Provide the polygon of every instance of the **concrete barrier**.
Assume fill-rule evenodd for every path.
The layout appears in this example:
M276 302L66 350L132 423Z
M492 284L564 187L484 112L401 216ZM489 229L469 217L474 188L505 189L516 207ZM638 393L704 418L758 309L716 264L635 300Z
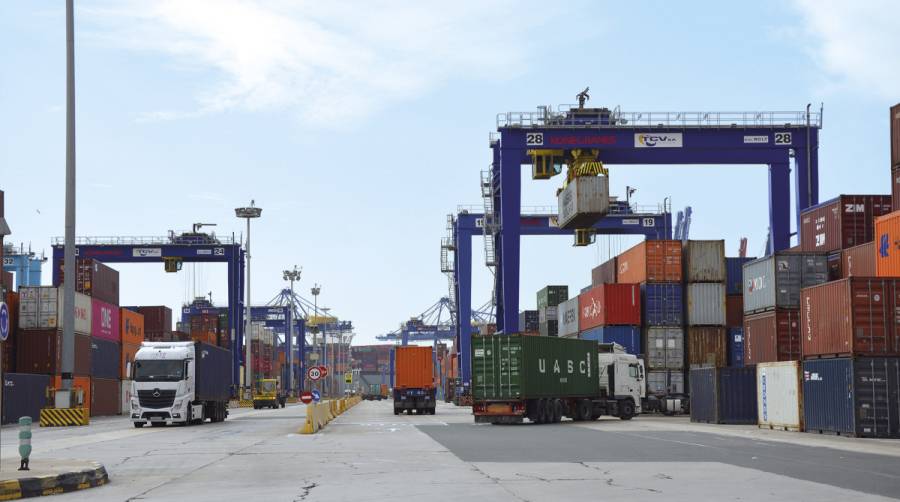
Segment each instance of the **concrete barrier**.
M333 400L317 403L311 403L307 405L307 412L306 421L298 433L305 434L314 434L326 426L329 422L361 401L360 396L355 396L350 398Z

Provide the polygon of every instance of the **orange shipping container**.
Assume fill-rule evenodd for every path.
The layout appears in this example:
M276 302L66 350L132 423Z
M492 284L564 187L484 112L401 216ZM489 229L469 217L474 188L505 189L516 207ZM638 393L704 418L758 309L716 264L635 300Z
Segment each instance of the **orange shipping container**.
M136 312L124 308L120 308L120 323L121 343L128 344L138 345L144 341L144 316Z
M395 388L418 388L427 389L434 388L434 375L432 353L434 348L430 347L408 346L397 346L395 350Z
M130 379L131 367L135 358L136 352L139 350L140 346L139 344L122 343L121 348L120 378L124 380Z
M886 215L875 219L875 261L876 275L879 277L900 277L900 211L895 211Z
M637 283L682 282L682 241L670 240L649 240L641 243L622 253L618 258L617 283Z
M86 376L73 376L72 389L80 389L84 391L83 407L89 409L91 401L91 391L92 387L91 382L91 378ZM55 375L53 381L53 387L60 390L62 384L60 375Z

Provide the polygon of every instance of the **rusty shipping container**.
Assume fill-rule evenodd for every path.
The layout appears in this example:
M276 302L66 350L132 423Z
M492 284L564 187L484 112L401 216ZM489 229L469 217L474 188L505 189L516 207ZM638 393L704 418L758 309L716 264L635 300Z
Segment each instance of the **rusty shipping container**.
M726 282L726 269L724 240L688 240L683 246L684 282Z
M900 211L896 211L876 219L875 223L878 240L876 244L876 253L875 257L876 273L877 277L900 277Z
M890 125L891 147L891 163L892 167L896 167L900 166L900 103L890 108Z
M715 326L693 327L687 327L687 339L688 367L709 366L718 368L727 366L727 328Z
M432 353L433 347L407 346L397 346L395 350L395 388L420 388L429 389L434 387L434 375Z
M726 297L726 326L731 327L743 327L743 318L744 314L743 309L743 295L730 295Z
M842 268L842 251L835 251L827 254L828 281L837 280L843 278Z
M891 171L892 211L900 210L900 166L894 166Z
M597 326L616 325L641 325L641 296L639 284L603 284L593 288L586 293L581 294L578 298L579 312L579 330L586 330Z
M592 281L592 286L603 284L617 283L617 257L613 257L602 264L592 269L591 275Z
M91 258L77 258L76 263L76 291L85 294L94 298L118 306L120 298L119 272L95 259ZM61 285L65 282L64 269L64 260L61 260L57 286Z
M120 381L116 379L96 378L91 378L91 395L90 416L106 416L119 415L121 412L121 385Z
M166 332L171 332L173 328L172 319L172 312L170 308L163 306L142 306L138 307L128 307L129 309L137 312L144 316L144 332L151 332L159 333Z
M801 310L802 356L809 357L846 355L853 356L900 356L900 317L896 314L900 304L900 279L870 278L855 277L828 283L804 289Z
M826 252L843 249L874 240L874 219L891 211L891 195L841 195L836 198L808 208L801 213L801 249L806 252Z
M744 364L748 366L760 363L796 360L800 359L801 353L801 335L800 314L799 310L791 309L780 309L778 310L744 316Z
M875 263L876 253L874 241L846 249L841 252L840 278L855 277L872 277L876 276L876 270Z
M20 330L17 339L17 359L16 370L21 373L48 374L58 374L61 370L60 358L61 354L60 346L62 339L62 331L54 329L45 330ZM76 334L74 338L74 375L89 375L91 371L91 337L87 335Z
M682 282L682 242L675 240L650 240L642 242L620 254L617 260L617 282L621 283L668 282Z

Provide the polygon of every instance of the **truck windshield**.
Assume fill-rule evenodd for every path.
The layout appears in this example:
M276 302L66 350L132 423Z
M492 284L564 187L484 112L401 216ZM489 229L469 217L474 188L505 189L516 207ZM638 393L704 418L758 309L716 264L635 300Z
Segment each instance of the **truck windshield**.
M134 362L134 380L138 382L163 381L179 381L184 379L184 360L139 360Z
M264 382L260 382L260 392L268 394L276 392L276 382L266 381Z

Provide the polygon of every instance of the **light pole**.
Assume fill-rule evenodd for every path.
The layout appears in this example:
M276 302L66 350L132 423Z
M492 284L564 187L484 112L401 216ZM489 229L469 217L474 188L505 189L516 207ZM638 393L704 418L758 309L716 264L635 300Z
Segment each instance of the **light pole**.
M249 399L246 393L250 393L252 388L252 339L251 324L252 320L251 315L251 262L250 239L250 221L261 216L262 209L255 206L255 201L251 199L251 203L249 207L236 208L235 213L236 217L246 219L247 226L246 249L247 264L246 273L246 297L245 314L246 318L245 323L245 377L244 381L245 387L245 396Z
M74 368L75 277L76 263L75 237L76 215L76 200L75 109L74 67L74 0L66 0L66 164L64 274L66 279L63 285L63 337L61 345L61 374L62 400L57 400L56 407L71 408L71 392Z
M285 270L283 273L284 280L289 281L291 290L290 315L286 347L287 352L286 357L286 361L288 365L288 388L286 389L293 397L294 391L293 353L293 343L295 335L294 330L294 282L300 280L302 270L295 265L292 270Z
M330 395L332 386L331 385L331 379L334 368L329 366L328 353L329 355L328 346L328 342L329 312L331 309L327 307L323 307L322 310L324 314L325 325L326 329L322 332L323 336L323 360L328 372L324 380L326 394Z
M312 346L316 349L313 353L316 354L317 362L319 354L317 343L318 325L318 313L317 300L319 293L320 295L321 286L316 283L311 289L311 293L314 297L314 310L313 315L315 323L312 330L313 336ZM323 388L321 384L319 384L319 389Z

